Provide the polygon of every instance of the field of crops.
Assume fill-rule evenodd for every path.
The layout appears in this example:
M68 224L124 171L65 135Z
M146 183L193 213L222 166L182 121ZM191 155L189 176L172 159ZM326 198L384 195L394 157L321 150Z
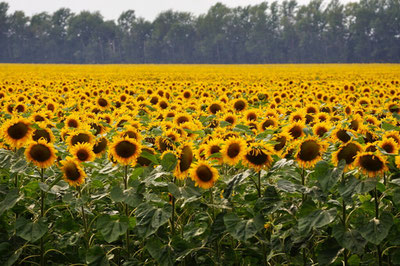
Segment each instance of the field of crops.
M0 65L0 265L316 265L400 265L400 65L296 65L256 66L160 65L134 66Z

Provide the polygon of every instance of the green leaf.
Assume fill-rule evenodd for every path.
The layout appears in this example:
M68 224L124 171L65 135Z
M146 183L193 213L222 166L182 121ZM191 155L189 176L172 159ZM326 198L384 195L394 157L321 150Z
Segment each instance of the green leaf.
M5 266L10 266L15 265L13 264L17 261L21 254L23 250L24 249L19 249L13 253L8 259L4 265Z
M109 216L105 215L100 217L99 217L97 221L97 228L101 233L105 240L109 243L116 241L119 237L120 235L124 234L127 230L129 226L129 221L127 217L121 217L114 219Z
M233 191L236 185L240 184L241 182L249 176L250 176L251 172L252 171L248 170L247 171L237 174L230 179L227 186L224 191L223 196L225 199L229 198Z
M168 204L164 205L163 209L156 208L148 203L146 202L139 205L136 210L135 215L136 213L136 223L137 221L136 227L140 236L143 237L147 237L156 232L159 227L163 225L167 222L171 215L172 207Z
M149 160L153 163L157 165L159 164L158 158L157 158L155 154L152 154L145 150L143 150L140 156L141 157L142 157Z
M317 179L321 187L321 188L324 192L328 192L337 182L342 174L346 165L346 161L345 160L341 160L338 165L337 167L332 170L329 163L325 161L320 161L316 164L315 169L314 175Z
M94 246L90 248L86 255L86 263L90 265L106 266L110 265L105 253L103 249L99 246Z
M6 196L0 204L0 216L7 210L13 208L18 201L24 196L20 195L19 194L18 188L17 190L16 188L9 191Z
M179 198L181 197L181 193L178 186L177 186L173 183L169 183L168 186L168 190L175 198Z
M379 219L374 218L370 220L367 224L361 227L359 231L364 238L371 243L375 244L376 245L380 244L387 236L391 227L392 227L393 223L393 219L391 214L385 212L380 215Z
M400 128L391 124L386 122L382 122L381 126L385 131L389 131L393 130L398 131L400 130Z
M322 227L329 224L335 220L336 214L337 213L336 208L332 208L328 210L317 210L313 212L307 216L299 219L298 224L299 233L303 235L303 236L308 235L311 231L313 229Z
M34 222L28 220L23 217L19 217L16 222L15 227L16 231L16 235L26 240L27 241L34 242L38 240L43 236L44 236L48 229L46 224L44 223L44 219L40 218L38 221Z
M164 155L162 159L161 164L164 170L168 172L172 171L176 166L177 164L177 159L175 155L173 153L169 152L165 154Z
M236 239L240 241L244 241L252 237L259 231L263 228L264 224L264 220L261 214L251 219L247 220L243 220L238 217L235 213L229 213L224 215L224 223L228 232Z
M334 238L328 238L328 240L323 243L321 251L318 254L318 261L320 265L330 265L336 260L340 253L342 249L335 240Z
M130 188L128 189L123 191L124 197L123 202L124 202L130 206L133 207L137 207L142 201L143 197L141 194L137 193L136 189L132 188Z
M116 202L121 202L123 201L125 197L123 191L119 185L118 185L116 186L115 186L111 189L110 194L111 199Z
M347 249L353 253L361 254L364 252L364 248L367 243L367 242L356 229L345 230L342 224L337 224L333 226L332 234L341 246Z
M11 165L10 172L16 173L23 172L28 166L28 164L24 157L18 160L13 164Z
M155 237L153 237L146 241L146 248L150 254L159 264L164 266L165 265L170 266L168 265L173 265L171 251L168 247L163 245L160 240Z
M302 190L302 186L291 182L285 179L279 179L277 183L277 187L281 190L285 192L292 193L297 192L301 192Z

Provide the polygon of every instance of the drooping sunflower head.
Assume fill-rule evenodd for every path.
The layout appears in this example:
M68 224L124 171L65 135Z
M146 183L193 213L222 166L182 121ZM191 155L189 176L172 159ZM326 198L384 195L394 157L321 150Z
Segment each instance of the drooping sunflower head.
M323 141L320 140L315 137L308 137L299 142L299 144L298 149L296 154L295 157L300 166L304 167L305 168L313 167L316 163L319 160L326 149L327 148L327 144Z
M174 150L175 148L175 147L171 140L168 138L161 136L157 136L159 137L156 137L155 143L158 150L162 153L168 150Z
M200 161L190 169L190 176L193 181L195 181L196 185L202 188L207 189L213 187L215 182L218 180L219 176L218 171L208 163L204 161Z
M357 155L355 162L355 165L359 167L363 173L370 177L374 177L383 173L388 170L385 159L376 152L377 153L369 152L362 152Z
M61 165L62 165L61 169L63 173L63 177L66 182L71 186L75 186L73 187L79 186L84 183L85 178L86 174L81 167L78 162L71 157L67 157L64 161L61 161Z
M180 148L178 152L178 162L175 169L174 173L177 178L182 180L182 179L186 178L188 172L190 168L194 158L194 154L192 145L189 143L184 143Z
M346 160L346 168L350 169L354 167L354 162L358 153L363 151L363 149L361 145L356 142L352 141L346 143L341 145L338 149L338 150L333 153L332 154L332 160L336 166L341 160Z
M83 162L92 161L94 160L96 156L94 152L93 151L93 145L92 145L89 143L78 143L70 148L70 152L75 159L79 162Z
M334 130L333 131L331 135L332 139L335 141L339 140L340 141L344 143L345 143L349 142L352 138L352 134L354 134L354 132L352 130L344 128L339 126L339 127Z
M256 171L260 171L261 169L270 167L273 161L273 160L271 156L272 152L264 145L262 145L258 143L252 143L249 148L245 156L244 157L245 161L248 166L248 167L252 168Z
M236 165L239 161L243 159L243 158L247 152L247 146L246 141L241 138L229 138L224 144L222 149L221 151L222 157L224 162L230 165Z
M285 132L281 132L281 133L276 134L274 138L272 140L277 143L273 146L274 151L280 154L281 154L285 151L284 150L293 139L293 138L289 133Z
M304 123L298 122L294 122L284 128L284 132L286 132L290 134L293 138L294 139L298 139L305 135L305 134L303 130L305 127Z
M260 122L259 125L259 130L262 132L269 128L274 129L278 126L279 123L277 119L273 117L267 117L267 118Z
M139 143L134 139L129 138L125 137L124 138L116 137L110 147L110 152L115 160L119 163L124 165L135 164L137 159L141 152L142 147L140 143Z
M19 148L25 145L31 138L33 130L32 130L30 121L24 118L13 118L4 123L2 127L2 134L3 138L7 144L14 148Z
M47 168L51 166L57 158L56 154L56 150L54 148L53 144L49 143L48 144L46 140L42 139L41 139L37 141L31 141L25 151L25 155L28 161L32 162L35 165L40 168Z

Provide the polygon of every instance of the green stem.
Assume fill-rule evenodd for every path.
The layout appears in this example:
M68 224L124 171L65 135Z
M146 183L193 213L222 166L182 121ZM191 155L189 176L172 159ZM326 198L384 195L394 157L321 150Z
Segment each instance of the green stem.
M342 221L345 233L346 231L347 233L347 224L346 219L347 221L346 204L344 198L342 198ZM346 249L345 248L343 253L344 257L344 265L347 266L348 264L348 253ZM345 185L345 176L343 172L342 177L342 184Z
M40 240L40 265L43 266L45 265L44 248L44 239L43 241L44 236L42 236ZM43 190L41 188L41 193L40 198L41 196L40 203L41 201L40 208L41 206L40 213L40 218L43 218L45 214L45 194ZM40 173L40 178L42 183L44 183L45 182L44 177L44 168L41 168Z
M175 233L175 200L176 200L174 196L171 193L172 208L170 221L171 225L171 230L173 236ZM173 182L175 185L176 179L176 177L173 178Z
M128 189L128 165L125 165L124 168L124 186L125 190ZM129 233L129 227L126 232L126 248L128 257L129 257L130 249ZM125 214L129 221L129 208L128 204L124 203L125 209Z
M79 196L82 201L81 209L81 213L84 225L85 235L85 239L86 247L88 250L90 246L89 239L89 233L87 219L84 209L83 202L82 193L80 187L78 187L78 190Z
M261 190L262 192L261 185L261 169L258 173L258 197L261 198Z
M301 177L302 185L305 186L305 172L304 167L302 168ZM306 196L303 192L302 195L302 202L303 204L306 199Z
M377 192L376 186L374 190L375 202L375 218L378 219L379 219L379 204ZM378 243L377 248L378 264L380 266L382 266L382 257L380 245Z

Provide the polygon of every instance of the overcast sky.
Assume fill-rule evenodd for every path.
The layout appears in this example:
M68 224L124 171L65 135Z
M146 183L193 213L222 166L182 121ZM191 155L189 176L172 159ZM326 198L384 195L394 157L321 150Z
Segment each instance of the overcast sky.
M265 1L259 0L175 0L0 0L3 1L8 2L10 7L9 12L13 12L16 10L22 10L28 16L45 11L51 13L62 7L70 8L73 12L78 13L83 10L96 11L100 11L106 20L112 19L116 20L122 12L132 8L138 17L143 17L149 20L153 20L160 12L170 9L178 11L187 11L197 15L206 13L210 6L211 6L220 1L230 7L252 5L260 3ZM298 3L305 4L309 2L309 0L298 0ZM351 0L341 0L346 3ZM270 0L266 2L273 2Z

